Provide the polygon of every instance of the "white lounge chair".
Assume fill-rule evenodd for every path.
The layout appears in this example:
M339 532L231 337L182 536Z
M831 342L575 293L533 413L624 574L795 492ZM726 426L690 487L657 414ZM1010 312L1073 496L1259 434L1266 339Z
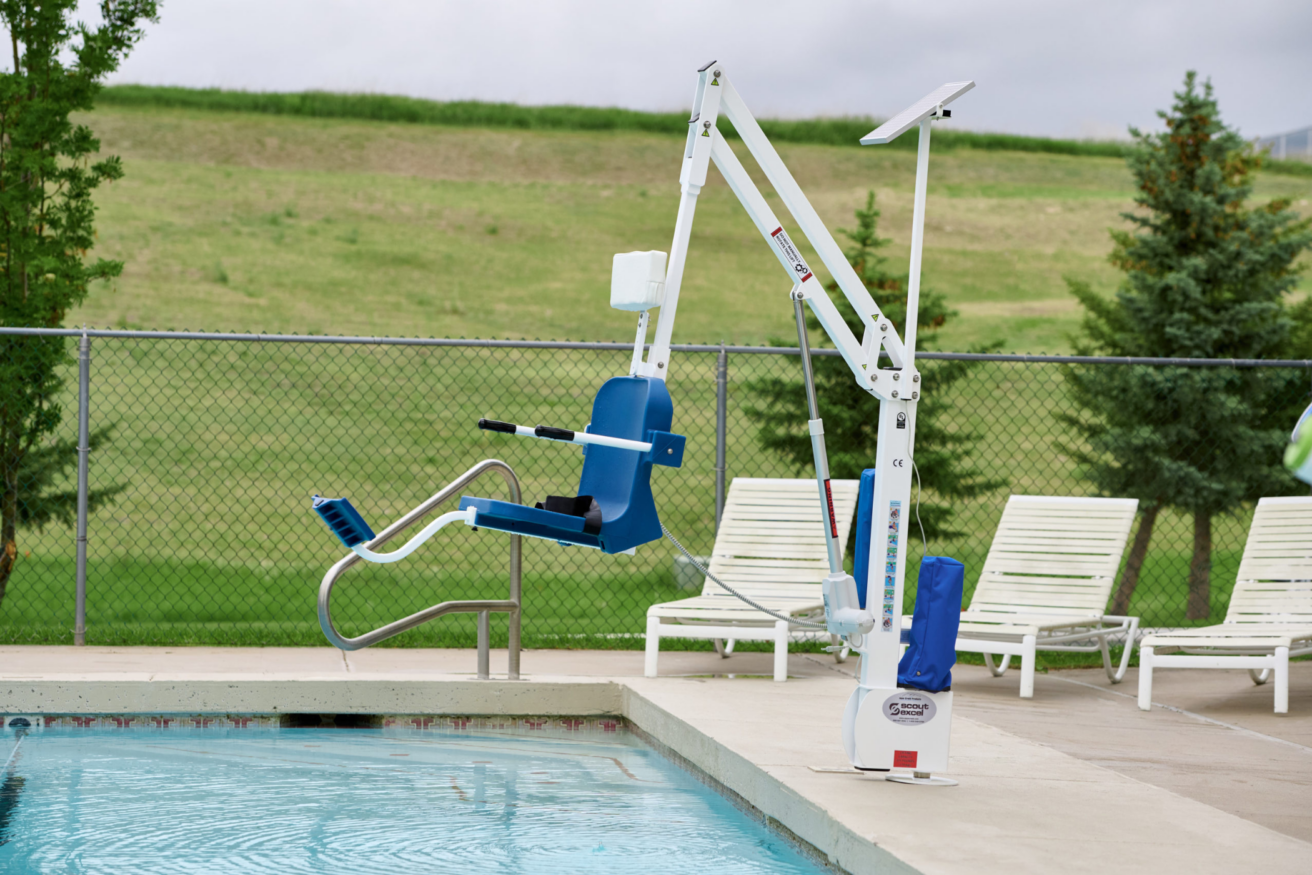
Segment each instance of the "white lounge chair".
M771 610L800 620L823 617L822 580L828 573L823 514L815 479L734 478L728 493L708 570L731 587ZM656 677L661 638L715 639L722 656L731 653L735 640L775 641L774 681L786 681L788 646L794 626L760 613L706 578L701 595L651 606L647 614L645 676ZM831 486L840 539L846 544L854 516L859 483L855 480L832 480Z
M1137 499L1024 496L1015 494L1009 498L968 609L962 613L956 646L959 651L980 652L994 677L1003 676L1013 655L1021 657L1020 697L1033 697L1036 651L1101 651L1105 669L1113 684L1123 680L1139 622L1138 618L1104 614L1137 507ZM1127 645L1118 668L1113 668L1108 648L1108 636L1124 633ZM994 654L1003 657L1000 667L993 663ZM909 627L911 618L904 616L903 625Z
M1247 669L1255 684L1265 684L1274 672L1274 712L1280 714L1288 713L1289 657L1312 653L1312 497L1262 498L1257 505L1225 620L1219 625L1151 634L1141 641L1138 706L1143 710L1150 710L1153 672L1157 668Z

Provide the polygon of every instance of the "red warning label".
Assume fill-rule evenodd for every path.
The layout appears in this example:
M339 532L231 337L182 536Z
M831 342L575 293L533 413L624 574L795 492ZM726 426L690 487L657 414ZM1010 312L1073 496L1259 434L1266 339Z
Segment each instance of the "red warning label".
M771 237L786 262L798 278L798 282L804 282L812 277L812 273L797 249L783 229L779 227L772 233Z
M835 540L839 537L833 501L831 485L831 480L825 479L824 484L827 506L827 511L832 536Z
M912 751L894 750L893 768L916 768L918 759L918 751Z

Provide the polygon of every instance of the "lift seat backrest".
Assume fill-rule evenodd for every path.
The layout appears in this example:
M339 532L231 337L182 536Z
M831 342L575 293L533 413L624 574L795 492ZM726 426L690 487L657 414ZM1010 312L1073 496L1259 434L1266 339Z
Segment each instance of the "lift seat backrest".
M602 549L610 554L641 544L660 539L662 534L650 484L653 461L647 454L594 445L586 448L578 495L593 495L602 513ZM652 441L652 432L668 433L672 423L672 403L664 381L652 378L627 376L610 378L598 392L593 404L591 421L586 433L639 441Z
M1260 499L1256 508L1225 620L1226 624L1247 623L1312 625L1312 497L1274 497Z

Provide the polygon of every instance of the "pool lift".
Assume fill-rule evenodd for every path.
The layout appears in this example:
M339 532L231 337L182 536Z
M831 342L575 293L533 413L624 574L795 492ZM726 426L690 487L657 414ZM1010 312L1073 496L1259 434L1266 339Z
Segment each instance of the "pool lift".
M671 252L631 252L614 256L610 305L639 315L629 375L608 379L594 399L591 421L582 431L479 419L479 429L583 446L584 462L577 497L550 496L533 508L509 501L463 496L456 511L440 515L402 547L387 554L371 550L382 541L346 499L314 498L314 509L358 558L377 563L397 562L452 522L623 554L666 535L687 555L659 521L650 487L651 466L681 467L686 438L671 433L672 403L664 381L669 371L671 340L696 204L713 161L788 274L802 357L817 485L827 519L824 527L830 572L823 582L825 621L822 625L785 617L791 624L826 630L862 656L857 683L841 723L845 751L856 770L889 772L889 780L927 784L956 783L933 774L947 768L952 706L951 681L963 572L961 564L938 556L922 559L913 625L905 632L901 623L917 403L922 390L915 352L931 122L951 117L948 105L975 86L972 81L945 83L862 138L862 145L885 144L919 127L905 342L877 306L717 62L700 68L680 176L681 194ZM879 400L877 463L861 480L855 577L845 573L807 339L804 308L808 305L863 389ZM858 341L717 126L722 116L728 120L862 321L864 334ZM423 612L378 630L367 644L423 622ZM329 639L343 647L331 624L321 589L320 618ZM660 308L653 341L644 358L650 309ZM888 355L890 367L879 368L880 354Z

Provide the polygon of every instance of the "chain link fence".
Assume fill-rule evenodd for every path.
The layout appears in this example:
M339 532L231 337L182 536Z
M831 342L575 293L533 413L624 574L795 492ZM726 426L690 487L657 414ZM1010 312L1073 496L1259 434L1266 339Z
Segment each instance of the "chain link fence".
M59 339L67 353L57 366L59 422L33 447L54 461L40 472L23 465L3 496L20 512L11 569L0 605L0 643L74 643L80 589L85 591L83 640L89 644L321 645L314 600L323 574L345 551L310 509L311 495L348 496L378 531L481 459L502 458L518 473L527 503L575 491L582 460L578 448L479 431L478 418L579 428L588 421L592 398L605 378L627 372L632 351L625 344L570 344L364 338L290 338L99 330ZM1061 370L1075 358L1011 356L954 356L971 363L968 375L952 385L942 425L974 434L971 460L981 473L1006 485L953 507L958 537L931 542L928 549L966 563L968 598L1009 494L1095 495L1066 449L1077 439L1058 417L1075 411ZM718 502L732 477L810 477L759 445L751 384L768 377L801 379L796 349L687 346L677 348L668 383L675 405L674 431L688 437L682 469L655 468L651 481L663 522L692 551L706 555L714 542ZM639 647L648 605L697 593L703 581L677 573L674 547L664 540L617 557L525 538L523 561L523 642L526 647ZM402 564L353 568L334 594L334 616L343 634L353 636L443 600L506 597L506 536L454 525ZM1130 607L1146 626L1183 626L1194 524L1186 513L1162 511ZM1253 508L1216 518L1213 528L1211 621L1223 617ZM85 541L69 512L23 523L22 507L77 495L78 411L86 410L89 437ZM475 616L453 614L392 639L399 646L474 646ZM1285 375L1291 406L1307 399L1312 362L1248 363ZM39 339L1 328L12 380L16 350ZM1099 367L1177 367L1185 362L1104 360ZM506 617L493 615L492 641L505 646ZM79 343L85 346L85 379L79 380ZM918 560L922 545L912 537L910 562ZM0 401L0 420L14 413ZM1211 451L1204 434L1197 452Z

